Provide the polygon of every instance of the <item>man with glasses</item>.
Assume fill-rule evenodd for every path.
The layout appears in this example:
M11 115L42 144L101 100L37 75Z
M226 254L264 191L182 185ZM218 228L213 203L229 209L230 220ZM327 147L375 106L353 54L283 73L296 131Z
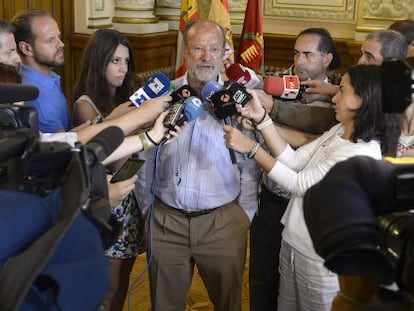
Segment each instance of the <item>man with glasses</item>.
M258 211L253 220L250 232L250 256L249 275L250 309L254 311L272 311L277 310L277 300L279 289L279 256L283 226L281 220L289 200L290 194L269 179L266 174L263 174ZM329 96L318 94L302 94L302 99L293 100L273 99L265 93L260 94L262 103L270 113L273 120L278 127L278 131L290 145L297 147L312 140L333 126L336 122L334 109ZM341 60L330 34L323 28L309 28L302 31L297 37L294 45L293 56L294 64L283 74L294 74L298 76L301 83L309 79L319 79L331 83L330 75L340 66Z
M184 310L187 293L191 283L195 265L204 282L215 310L222 311L240 311L242 282L245 261L247 232L250 226L250 222L257 208L257 186L259 175L259 170L253 161L245 157L233 165L224 138L223 124L211 112L206 102L205 109L199 117L185 126L177 140L160 147L156 170L155 209L147 223L152 224L152 231L146 230L147 257L152 261L149 270L152 307L153 311ZM223 29L217 24L208 20L196 20L188 23L183 31L184 45L184 55L188 73L172 82L178 88L183 85L188 85L200 95L201 91L206 83L213 80L223 85L222 77L225 36ZM150 190L155 159L155 153L147 150L146 155L146 167L139 171L137 194L144 210L150 207L152 197Z

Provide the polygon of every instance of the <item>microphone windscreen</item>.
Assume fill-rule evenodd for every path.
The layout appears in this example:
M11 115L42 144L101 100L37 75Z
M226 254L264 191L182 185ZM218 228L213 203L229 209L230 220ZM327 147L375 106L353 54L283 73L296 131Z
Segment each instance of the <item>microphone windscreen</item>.
M185 107L184 110L184 114L186 121L192 121L194 120L202 113L203 109L203 104L201 100L197 97L193 96L186 98L184 102Z
M103 161L105 159L116 149L120 146L124 139L124 134L122 130L118 127L114 126L111 126L104 129L92 138L90 142L86 146L93 151L96 155L99 161Z
M160 73L156 73L148 79L143 88L145 92L148 96L149 98L153 98L164 95L164 94L168 92L170 88L170 82L167 76L163 73L159 72Z
M211 96L222 89L222 86L217 82L213 80L211 81L209 81L203 88L201 92L202 99L205 101L211 102Z
M264 80L264 86L263 88L266 93L273 96L279 96L283 94L284 89L283 80L281 77L277 76L267 76Z
M248 70L243 66L237 63L232 63L226 70L226 74L229 79L230 80L245 86L245 85L249 83L252 77Z
M182 100L187 98L191 96L196 96L197 94L197 93L193 88L186 84L175 90L171 95L172 99L172 103L175 103Z
M137 106L139 106L145 101L149 99L164 95L170 90L170 82L167 76L160 72L151 76L146 82L144 86L140 88L133 94L129 98L131 102Z
M11 103L23 101L27 101L32 100L37 98L39 94L39 91L37 87L33 85L29 85L12 83L0 83L0 103Z

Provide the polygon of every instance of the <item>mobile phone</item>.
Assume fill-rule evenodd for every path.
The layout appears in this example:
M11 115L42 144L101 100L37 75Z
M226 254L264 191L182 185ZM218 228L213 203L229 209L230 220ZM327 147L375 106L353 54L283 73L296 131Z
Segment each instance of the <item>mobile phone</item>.
M112 177L110 180L110 183L114 183L122 181L130 178L141 168L145 161L146 160L138 159L133 157L129 157L126 161L121 167Z

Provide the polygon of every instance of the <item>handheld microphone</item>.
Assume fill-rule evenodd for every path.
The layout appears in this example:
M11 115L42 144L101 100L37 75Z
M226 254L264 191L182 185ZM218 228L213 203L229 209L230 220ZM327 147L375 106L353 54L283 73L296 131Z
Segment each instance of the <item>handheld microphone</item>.
M217 92L222 90L222 86L217 82L213 80L211 81L209 81L203 88L201 92L201 96L204 101L211 103L211 96Z
M201 93L204 100L212 102L212 107L215 114L219 119L223 119L225 124L228 125L233 126L231 119L231 116L237 113L235 106L236 103L242 104L243 106L251 99L251 95L247 93L244 87L238 84L231 81L225 84L224 89L215 81L209 81L204 87ZM236 153L233 149L229 149L230 158L233 164L237 163Z
M164 126L169 129L174 129L175 125L181 125L185 120L183 114L185 107L185 99L192 97L196 97L197 92L188 85L184 85L171 94L172 100L170 104L170 110L164 121Z
M0 104L9 103L13 103L23 101L27 101L32 100L37 98L39 94L39 91L37 87L33 85L18 84L12 83L0 83Z
M245 87L237 83L230 81L226 81L223 89L215 93L211 96L211 100L214 112L218 119L224 119L233 115L237 114L237 111L235 105L239 104L243 106L250 100L251 100L252 96L247 92Z
M150 77L146 82L144 86L140 88L133 94L129 98L131 102L137 106L139 106L145 101L149 99L158 97L167 94L170 89L170 82L167 76L163 73L159 72Z
M303 85L300 85L300 81L298 76L294 75L283 75L282 77L278 76L269 76L264 79L264 86L263 88L266 93L273 96L278 97L282 99L293 100L300 99L302 93L307 87Z
M269 76L264 79L264 84L263 89L267 94L284 99L293 100L297 99L301 99L302 93L306 90L307 86L300 84L299 77L295 75L284 75L280 77L278 76Z
M238 63L233 63L227 68L226 69L226 74L229 79L230 80L237 83L242 85L247 88L255 88L259 86L261 82L261 80L253 70L249 68Z
M189 96L188 98L182 99L178 102L173 105L170 112L164 121L164 126L170 130L174 129L175 125L181 125L185 121L189 122L194 120L202 113L203 109L203 103L198 97L194 96ZM168 132L160 142L161 145L167 142L171 137L171 136Z

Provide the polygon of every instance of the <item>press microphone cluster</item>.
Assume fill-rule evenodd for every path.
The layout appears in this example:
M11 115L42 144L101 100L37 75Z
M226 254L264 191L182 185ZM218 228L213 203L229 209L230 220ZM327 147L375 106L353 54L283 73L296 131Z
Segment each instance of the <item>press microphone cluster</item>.
M198 94L188 85L183 85L171 94L172 100L169 108L170 110L163 123L166 128L172 131L176 125L181 126L183 123L185 121L189 122L194 120L202 113L203 109L203 104L201 100L196 96ZM163 139L160 144L164 144L170 137L168 133Z
M204 87L201 93L204 99L211 102L213 111L218 119L225 119L232 116L237 114L236 104L239 104L243 106L250 100L251 100L252 96L247 92L245 87L239 84L232 81L226 81L222 87L215 81L209 81Z
M228 79L241 85L247 88L256 88L261 84L261 80L257 74L251 69L238 63L234 63L227 67L226 70L226 74L228 78Z
M245 87L239 84L232 81L226 81L222 88L216 81L211 81L206 84L201 92L202 98L206 101L211 102L212 109L217 118L223 120L226 125L232 126L231 117L237 113L236 104L239 104L243 106L253 97L247 92ZM236 155L233 149L229 149L230 157L233 164L237 163Z
M168 77L164 73L159 72L151 76L146 82L143 87L139 88L135 93L130 96L130 101L137 106L140 106L144 101L161 96L166 95L170 91L171 85Z
M301 98L302 94L305 90L306 86L300 84L299 76L295 75L285 75L281 76L269 76L264 79L264 85L263 90L268 94L282 99L291 100L296 100Z

